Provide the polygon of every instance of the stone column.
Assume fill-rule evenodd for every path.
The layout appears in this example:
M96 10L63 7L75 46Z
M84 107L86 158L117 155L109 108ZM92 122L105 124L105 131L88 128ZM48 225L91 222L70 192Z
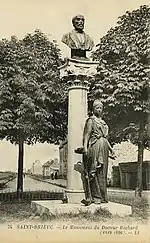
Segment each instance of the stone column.
M59 175L61 179L63 176L63 146L62 143L59 147Z
M80 173L74 170L74 166L77 162L82 160L82 156L78 154L77 154L73 151L78 148L83 146L82 139L83 141L83 132L85 121L87 117L87 99L88 83L87 81L83 81L78 78L73 81L68 82L69 84L68 93L69 97L68 114L68 163L67 184L67 188L66 192L67 192L68 201L71 203L79 203L84 197L83 185L82 184L81 177Z
M85 123L87 116L87 101L88 81L96 72L97 62L93 62L88 60L83 60L69 59L64 66L60 67L60 71L61 77L65 78L68 82L68 94L69 98L68 111L68 158L67 165L68 169L67 176L67 184L66 195L69 203L80 203L84 197L83 184L82 186L81 174L74 169L74 165L78 162L82 160L82 155L76 154L75 149L83 146L83 131Z

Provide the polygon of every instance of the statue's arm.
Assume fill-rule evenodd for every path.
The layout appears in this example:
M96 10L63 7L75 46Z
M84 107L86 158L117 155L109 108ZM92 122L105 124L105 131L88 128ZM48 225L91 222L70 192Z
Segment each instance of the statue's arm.
M110 152L111 158L114 158L114 160L116 156L114 151L110 143L109 142L108 137L108 133L109 129L107 125L106 133L106 137L108 145L108 148Z
M108 145L108 147L111 153L113 152L113 149L108 140L107 139Z
M83 144L84 152L86 153L87 152L88 144L91 134L92 128L92 119L87 119L84 127L83 138Z

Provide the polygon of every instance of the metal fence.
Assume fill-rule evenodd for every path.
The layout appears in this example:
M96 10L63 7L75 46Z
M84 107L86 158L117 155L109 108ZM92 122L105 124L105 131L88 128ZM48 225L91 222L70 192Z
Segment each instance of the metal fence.
M3 202L14 202L19 200L20 201L26 201L28 202L36 200L62 200L64 195L63 191L46 191L42 190L44 191L25 191L21 193L13 192L1 192L0 195L0 201Z

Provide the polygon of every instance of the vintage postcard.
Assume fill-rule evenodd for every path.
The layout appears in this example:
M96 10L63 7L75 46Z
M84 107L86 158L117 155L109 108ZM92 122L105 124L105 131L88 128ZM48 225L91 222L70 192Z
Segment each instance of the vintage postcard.
M129 242L150 243L150 101L149 84L150 64L150 36L150 8L148 0L92 0L21 0L0 0L0 138L0 228L1 242L22 243L71 243L91 243L102 242L111 243L120 242L125 243Z

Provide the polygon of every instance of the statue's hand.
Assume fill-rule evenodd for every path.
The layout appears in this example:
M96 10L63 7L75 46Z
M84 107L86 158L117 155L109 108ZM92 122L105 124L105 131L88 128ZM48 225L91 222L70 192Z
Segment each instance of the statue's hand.
M116 157L114 150L112 148L112 150L109 156L110 158L115 159Z
M84 152L87 156L87 148L85 147L83 147L83 154Z
M111 155L114 156L115 156L115 152L112 148Z

